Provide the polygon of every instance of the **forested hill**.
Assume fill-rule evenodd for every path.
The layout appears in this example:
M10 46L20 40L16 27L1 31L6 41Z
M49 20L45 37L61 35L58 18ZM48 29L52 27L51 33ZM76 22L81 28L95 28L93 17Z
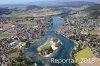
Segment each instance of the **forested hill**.
M5 14L11 14L12 11L10 9L6 8L0 8L0 15Z
M97 3L92 2L80 1L75 1L73 2L60 2L57 4L56 2L56 6L54 3L54 5L50 5L47 7L78 7L87 6L85 5L89 6Z
M42 9L42 7L34 5L30 5L26 7L26 10L38 9Z
M91 6L90 6L84 10L87 12L90 12L89 16L91 16L93 18L98 18L100 15L100 4L95 4Z

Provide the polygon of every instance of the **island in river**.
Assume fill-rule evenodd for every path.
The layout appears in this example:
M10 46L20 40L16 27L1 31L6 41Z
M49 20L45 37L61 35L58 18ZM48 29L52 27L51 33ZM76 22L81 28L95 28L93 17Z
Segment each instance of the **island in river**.
M62 43L59 39L53 38L48 38L48 39L43 45L38 48L37 48L40 55L44 56L45 57L50 57L54 51L58 49L62 44Z
M100 5L95 3L95 5L92 4L94 3L90 3L94 6L89 5L89 3L87 2L71 2L71 5L81 4L82 6L79 5L78 7L67 7L67 2L65 3L59 3L57 7L56 8L57 2L54 7L42 7L38 6L31 4L33 5L28 4L31 6L25 5L21 6L21 5L17 7L17 5L13 6L9 4L10 6L4 5L6 6L0 6L5 8L0 8L0 66L76 66L77 62L79 66L99 66L100 60L99 61L100 55ZM87 3L85 4L85 7L83 7L83 3ZM85 64L85 63L89 63L90 64ZM52 5L50 6L53 6L53 2ZM83 64L80 63L84 62L83 63ZM75 3L77 4L72 4ZM75 62L76 60L76 64Z
M51 27L48 31L47 34L45 34L42 38L35 42L34 43L25 54L25 58L26 57L33 62L35 62L37 65L42 66L47 66L45 65L52 66L74 66L74 63L68 63L70 62L64 63L59 63L61 64L57 63L53 63L49 62L51 61L51 58L60 59L72 59L72 54L71 56L74 46L75 46L74 42L70 40L66 37L62 36L64 35L58 34L56 33L56 29L61 26L62 26L64 22L63 23L63 19L59 16L52 16L52 20L53 18L52 23L53 23ZM50 39L51 38L55 38L59 39L62 43L62 44L58 49L53 52L52 53L50 57L48 58L41 56L38 52L37 48L42 46L47 40L48 42L48 37Z

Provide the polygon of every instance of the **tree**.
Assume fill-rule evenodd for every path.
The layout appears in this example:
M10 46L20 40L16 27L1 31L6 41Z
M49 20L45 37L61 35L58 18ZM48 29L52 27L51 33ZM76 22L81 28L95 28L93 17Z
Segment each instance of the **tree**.
M58 41L59 40L55 38L54 40L53 38L53 42L57 43Z
M54 45L57 47L61 46L61 43L59 42Z
M29 48L31 44L28 40L26 43L26 48Z

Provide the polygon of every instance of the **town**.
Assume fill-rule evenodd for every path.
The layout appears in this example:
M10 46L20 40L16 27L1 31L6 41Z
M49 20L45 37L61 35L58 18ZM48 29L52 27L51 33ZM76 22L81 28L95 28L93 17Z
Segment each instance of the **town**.
M0 64L2 66L7 66L8 62L12 61L13 60L19 56L21 52L26 50L26 48L28 48L31 44L31 42L33 42L39 38L44 35L49 28L51 24L51 17L42 17L36 18L32 17L24 18L18 18L13 21L12 18L5 17L1 17L0 20L0 26L1 24L0 29L0 59L1 57Z
M71 2L57 2L55 3L51 1L43 2L43 4L41 6L42 0L40 3L36 2L34 5L33 3L25 4L19 5L21 4L15 4L9 5L11 4L1 5L0 8L0 66L71 66L89 66L88 62L92 62L94 61L96 62L91 65L96 66L100 65L100 4L99 4L92 2L79 1ZM59 59L72 59L77 62L74 63L59 63L61 64L54 63L50 63L50 59L52 58ZM86 62L82 64L82 61Z

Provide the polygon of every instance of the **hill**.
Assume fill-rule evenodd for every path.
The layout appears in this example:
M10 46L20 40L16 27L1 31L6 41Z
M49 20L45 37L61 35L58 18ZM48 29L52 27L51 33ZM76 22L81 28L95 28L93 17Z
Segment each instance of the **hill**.
M6 8L0 8L0 15L7 14L11 14L12 12L10 9Z
M85 5L89 5L89 6L97 3L92 2L82 1L74 1L70 2L62 1L36 1L38 2L29 3L32 4L37 5L38 6L51 8L64 7L80 7Z
M89 16L91 16L93 18L97 19L100 15L100 4L95 4L93 5L92 5L85 9L85 11L90 13Z
M42 7L34 5L30 5L26 7L26 10L38 9L42 9Z
M88 5L89 6L94 4L96 4L92 2L80 1L76 1L72 2L62 2L56 5L50 6L48 7L80 7Z

